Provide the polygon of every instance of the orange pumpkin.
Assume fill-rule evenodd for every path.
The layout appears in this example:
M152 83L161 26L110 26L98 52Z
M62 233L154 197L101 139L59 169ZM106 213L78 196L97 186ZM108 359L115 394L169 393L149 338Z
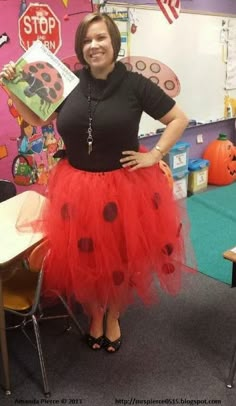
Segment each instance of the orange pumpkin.
M203 158L209 160L208 181L209 184L220 185L226 185L231 183L236 180L236 148L233 144L227 137L225 134L219 134L218 138L210 143L209 144L203 154Z
M164 161L160 160L159 163L159 165L161 170L165 175L166 176L170 187L173 188L173 184L174 182L173 178L172 173L169 166Z

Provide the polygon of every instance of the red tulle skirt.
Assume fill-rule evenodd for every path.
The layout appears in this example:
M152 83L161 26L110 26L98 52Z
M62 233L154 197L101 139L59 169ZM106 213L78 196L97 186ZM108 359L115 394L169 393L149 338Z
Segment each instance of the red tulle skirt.
M192 271L196 268L189 238L189 230L187 214L183 201L175 201L166 176L157 165L131 172L124 168L107 172L88 172L72 168L64 158L52 171L48 187L48 199L43 211L43 227L51 248L45 264L44 285L45 294L49 294L51 288L66 296L68 300L74 299L88 310L90 304L106 307L113 303L121 310L138 298L142 300L146 305L157 300L158 286L174 296L181 288L181 271Z

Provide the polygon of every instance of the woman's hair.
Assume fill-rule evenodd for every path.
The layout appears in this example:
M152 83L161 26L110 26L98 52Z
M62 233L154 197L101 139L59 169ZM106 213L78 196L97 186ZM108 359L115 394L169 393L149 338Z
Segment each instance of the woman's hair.
M116 24L107 14L103 13L95 12L96 13L91 13L85 16L83 20L80 23L77 29L75 37L75 51L78 58L81 64L85 65L87 64L83 56L84 39L85 39L89 25L94 22L104 21L107 27L108 32L111 38L112 45L114 53L114 61L117 59L121 44L121 39L119 30Z

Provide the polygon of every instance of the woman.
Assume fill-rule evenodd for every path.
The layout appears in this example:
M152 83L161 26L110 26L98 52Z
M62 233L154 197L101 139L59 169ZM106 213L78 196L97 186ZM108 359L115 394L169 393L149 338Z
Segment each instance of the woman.
M77 29L75 40L75 51L84 68L77 73L80 83L47 122L57 118L57 128L65 143L66 155L51 173L48 190L48 203L44 215L46 233L51 245L51 252L46 265L45 278L45 288L53 288L80 302L91 319L87 344L94 350L104 347L110 354L116 352L121 346L121 333L119 321L120 312L137 297L148 304L156 300L155 275L161 287L171 294L176 294L180 288L182 271L192 269L185 264L186 242L185 213L174 200L166 178L157 164L180 137L188 123L188 119L171 98L149 80L137 73L128 72L122 62L116 62L121 43L120 34L115 23L105 14L93 13L86 16ZM140 152L138 140L139 123L143 111L167 126L157 145L148 152ZM17 109L27 122L40 126L45 124L13 95L13 101ZM4 66L1 75L9 79L14 77L14 63Z

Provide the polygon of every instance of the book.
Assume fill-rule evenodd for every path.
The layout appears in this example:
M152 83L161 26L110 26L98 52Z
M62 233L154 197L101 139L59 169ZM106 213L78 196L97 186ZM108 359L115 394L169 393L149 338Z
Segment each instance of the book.
M57 57L38 39L19 59L16 63L16 77L12 80L2 79L3 85L13 93L37 115L43 120L46 121L51 115L79 83L79 78Z

